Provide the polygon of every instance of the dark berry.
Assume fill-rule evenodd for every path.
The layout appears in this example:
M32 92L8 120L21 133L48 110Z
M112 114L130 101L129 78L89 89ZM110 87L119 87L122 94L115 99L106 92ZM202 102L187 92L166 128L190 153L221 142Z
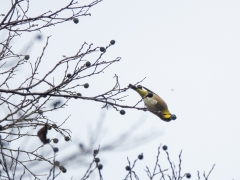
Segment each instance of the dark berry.
M191 178L191 174L190 173L186 173L186 176L189 180Z
M3 128L2 125L0 125L0 132Z
M27 60L31 57L29 55L25 55L24 59Z
M84 88L88 88L89 86L88 82L87 84L86 82L84 85Z
M115 40L111 40L110 43L112 45L116 44L115 43Z
M143 154L139 154L141 155L138 155L138 159L141 160L143 159Z
M44 113L42 112L44 111L40 110L37 112L42 115Z
M127 166L124 168L128 171L130 171L131 168L128 166Z
M82 96L81 93L76 93L78 94L76 95L81 97Z
M177 118L175 114L172 114L170 118L172 119L170 120L176 120Z
M100 162L100 159L99 158L95 158L95 162L98 163Z
M54 138L53 141L54 143L58 143L59 140L56 138Z
M86 65L86 67L92 66L91 65L91 64L88 60L85 65Z
M94 156L95 155L97 155L99 151L96 149L93 151Z
M71 76L70 72L69 74L68 72L67 77L70 78Z
M69 141L70 139L70 137L66 136L65 139L65 141Z
M57 128L57 125L56 124L52 124L53 129L54 128Z
M122 109L120 112L121 115L124 115L125 113L124 109L123 111Z
M79 23L79 22L78 18L74 18L73 21L75 24Z
M100 51L102 52L106 52L106 49L104 47L100 47Z
M98 164L98 168L100 171L103 167L103 165L102 164Z
M162 148L162 149L166 151L168 148L165 144Z
M54 147L53 150L55 153L59 151L60 150L56 147Z
M66 173L67 170L66 169L64 166L59 166L59 169L64 173Z

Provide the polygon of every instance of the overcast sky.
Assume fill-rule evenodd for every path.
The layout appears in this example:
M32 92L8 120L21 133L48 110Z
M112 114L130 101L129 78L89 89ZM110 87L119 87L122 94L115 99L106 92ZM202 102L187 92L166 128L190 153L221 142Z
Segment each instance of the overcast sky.
M42 48L48 35L53 35L50 40L49 49L46 53L46 68L57 62L61 56L74 54L84 42L92 43L97 46L107 46L112 39L116 39L116 45L110 48L105 57L108 61L121 56L121 61L108 68L105 73L92 79L85 79L90 85L89 89L80 89L81 93L88 96L103 92L115 85L113 77L117 73L121 86L125 87L130 83L135 83L146 77L142 84L155 92L166 101L171 112L177 115L177 120L167 123L151 113L126 109L126 115L122 116L113 109L105 112L105 121L104 128L108 131L105 137L98 144L107 144L108 140L129 128L136 123L144 125L135 133L140 135L153 131L161 132L161 135L150 142L131 150L121 152L100 154L101 159L104 166L103 173L104 180L123 179L126 174L127 156L133 161L139 153L144 153L144 160L137 163L137 169L140 179L148 179L144 169L146 165L153 168L156 159L157 149L160 143L168 145L170 154L177 164L179 151L183 149L183 172L190 172L193 180L197 178L197 169L201 172L210 170L214 163L216 166L209 179L240 179L239 163L240 159L240 127L239 118L240 96L240 24L240 1L232 0L203 0L199 1L193 0L144 0L105 0L91 9L92 17L81 17L78 24L70 22L42 31L44 36L43 41L33 48L31 57L39 56L37 49ZM101 114L101 104L79 100L71 101L67 110L59 113L59 118L55 113L54 118L62 120L70 114L72 115L67 126L72 129L74 142L83 141L87 133L86 126L95 126ZM129 89L127 101L132 105L140 100L140 95ZM76 169L64 175L64 177L75 177L72 179L79 179L78 173ZM36 12L42 8L49 8L43 3L34 6ZM166 160L164 152L161 160ZM37 34L31 33L29 37Z

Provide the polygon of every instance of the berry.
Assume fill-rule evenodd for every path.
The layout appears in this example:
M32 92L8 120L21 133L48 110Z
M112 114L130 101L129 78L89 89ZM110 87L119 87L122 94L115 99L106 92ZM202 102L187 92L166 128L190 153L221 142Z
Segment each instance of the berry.
M66 169L64 166L59 166L59 169L64 173L66 173L67 170Z
M100 171L103 167L103 165L102 164L98 164L98 166L97 166Z
M95 158L95 162L98 163L100 162L100 159L99 158Z
M76 93L78 94L76 95L81 97L82 96L81 93Z
M29 55L25 55L24 59L27 60L31 57Z
M94 156L95 155L97 155L99 151L96 149L93 151Z
M42 112L44 111L40 110L37 112L42 115L44 113Z
M65 139L65 141L69 141L70 139L70 137L66 136Z
M106 49L104 47L100 47L100 51L102 52L106 52Z
M121 115L124 115L125 113L124 109L123 111L122 109L120 112Z
M177 118L175 114L172 114L170 118L172 119L170 120L176 120Z
M139 155L138 154L138 159L141 160L143 159L143 153Z
M59 166L60 164L60 162L59 161L55 161L54 164L55 166Z
M69 74L68 72L67 77L70 78L71 76L70 72Z
M0 125L0 132L3 128L2 125Z
M88 88L89 86L88 82L87 84L86 82L84 85L84 88Z
M55 153L59 151L60 150L56 147L54 147L53 150Z
M165 144L162 148L162 149L166 151L168 148Z
M92 66L91 65L91 64L88 60L85 65L86 65L86 67Z
M111 40L110 43L112 45L116 44L115 43L115 40Z
M56 138L54 138L53 141L54 143L58 143L59 140Z
M189 180L191 178L191 174L190 173L186 173L186 176Z
M78 18L74 18L73 21L75 24L79 23L79 22Z
M131 168L128 166L127 166L124 168L128 171L130 171Z
M57 128L57 125L56 124L52 124L53 129L54 128Z

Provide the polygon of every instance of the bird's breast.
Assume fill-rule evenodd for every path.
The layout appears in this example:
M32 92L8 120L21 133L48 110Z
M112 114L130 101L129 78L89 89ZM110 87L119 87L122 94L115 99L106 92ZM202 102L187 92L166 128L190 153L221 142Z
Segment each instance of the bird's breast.
M157 101L151 98L147 97L143 99L144 102L146 106L149 110L154 112L158 112L159 110L157 106Z

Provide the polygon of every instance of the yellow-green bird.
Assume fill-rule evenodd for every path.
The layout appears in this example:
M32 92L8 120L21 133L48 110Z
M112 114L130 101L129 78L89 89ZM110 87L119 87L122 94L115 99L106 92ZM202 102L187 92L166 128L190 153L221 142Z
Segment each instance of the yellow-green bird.
M149 111L156 115L161 119L167 122L171 121L172 120L176 120L176 115L170 113L168 109L168 107L164 100L152 91L148 89L147 88L140 85L136 86L135 86L131 84L130 83L128 87L134 90L139 93L139 94L142 98L145 104Z

